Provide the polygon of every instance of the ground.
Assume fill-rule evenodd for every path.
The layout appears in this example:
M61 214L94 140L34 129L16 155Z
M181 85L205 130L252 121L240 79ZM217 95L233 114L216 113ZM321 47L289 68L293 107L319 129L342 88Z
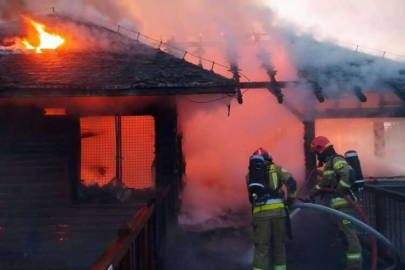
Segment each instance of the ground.
M252 270L253 246L251 241L252 235L252 230L251 226L206 231L207 232L192 232L180 226L179 230L173 236L173 244L169 244L166 253L165 269L169 269L184 270L188 269L199 270L215 270L217 269ZM304 270L308 269L313 270L337 270L342 269L344 257L343 243L334 229L331 217L326 216L323 214L308 210L304 210L293 217L293 235L294 239L287 244L288 260L288 270ZM369 269L369 266L365 265L364 269Z

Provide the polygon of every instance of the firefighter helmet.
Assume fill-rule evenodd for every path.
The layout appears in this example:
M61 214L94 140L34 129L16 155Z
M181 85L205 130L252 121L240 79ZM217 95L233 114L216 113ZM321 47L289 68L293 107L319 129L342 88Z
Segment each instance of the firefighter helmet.
M316 152L318 154L322 154L328 147L332 146L332 145L328 139L326 137L322 136L317 136L311 143L311 150L312 152Z
M254 155L261 155L265 160L272 161L273 159L269 151L261 147L257 149L253 154Z

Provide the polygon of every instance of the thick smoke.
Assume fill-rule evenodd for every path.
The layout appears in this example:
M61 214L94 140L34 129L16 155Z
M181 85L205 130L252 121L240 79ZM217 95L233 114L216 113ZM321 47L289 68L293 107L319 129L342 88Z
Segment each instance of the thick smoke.
M130 18L133 22L136 18L132 15L136 10L136 1L127 0L121 1L110 1L88 0L82 0L81 2L85 5L92 7L98 11L102 14L104 14L110 18L114 23L119 23L129 19L126 18ZM138 21L134 22L137 23Z
M375 56L366 54L349 49L340 47L328 41L320 42L308 35L298 35L290 29L283 28L278 33L285 47L289 52L293 64L298 68L301 75L313 81L317 81L324 90L331 93L335 92L340 89L350 90L357 86L361 87L365 92L373 90L377 87L381 87L381 83L396 78L403 77L400 73L404 68L404 64L382 58L381 56Z
M136 4L134 1L126 0L115 1L103 0L73 0L69 1L63 0L32 0L28 1L22 0L1 0L0 17L0 21L18 20L19 16L28 13L36 15L41 15L50 14L53 7L57 13L67 13L70 17L91 19L99 23L112 24L119 24L126 27L138 30L141 26L140 22L134 14L136 14Z
M276 162L289 169L300 181L303 174L303 135L302 124L287 109L276 103L275 98L266 90L251 90L244 94L244 103L241 107L234 100L226 99L213 103L203 104L192 103L188 98L178 97L179 118L184 135L183 151L185 151L186 163L185 190L182 198L183 204L180 222L184 224L200 224L206 229L218 226L238 226L249 224L249 205L245 180L249 155L258 147L267 147L273 154ZM175 35L178 42L184 42L201 34L203 42L209 40L214 46L204 46L205 57L230 65L237 65L250 80L269 80L266 70L261 67L261 62L255 58L259 49L250 37L265 24L270 30L274 14L259 1L193 1L192 5L187 1L177 1L159 9L161 2L149 1L147 5L140 5L139 15L146 32L159 36L163 33ZM277 66L281 78L295 79L294 69L286 63L286 54L274 52L273 64ZM269 51L273 51L269 44L277 43L276 36L263 49ZM216 98L191 97L194 100L205 101ZM216 68L217 72L230 76L227 71ZM227 105L230 105L230 117L228 109Z
M240 106L233 104L231 108L231 117L227 116L227 106L202 106L196 107L183 98L179 98L180 118L185 135L183 148L185 152L187 165L186 184L183 200L183 214L180 221L189 224L198 223L217 218L217 226L248 224L251 222L248 217L238 222L237 217L249 212L249 207L245 177L247 172L248 158L257 147L267 147L273 155L275 162L281 164L288 169L300 180L303 174L302 157L303 147L303 134L302 125L283 107L277 104L275 99L267 90L252 90L250 94L245 94L244 105ZM191 116L190 112L195 112Z
M271 57L269 52L263 49L260 49L256 55L256 58L263 63L262 64L262 65L264 69L268 70L272 70L274 67L271 62Z
M402 137L405 130L405 121L402 119L378 118L380 119L353 119L348 121L347 119L333 120L326 119L317 121L316 126L316 134L327 136L331 141L338 152L343 155L347 150L357 150L361 163L364 177L384 177L405 176L405 152L401 150L405 148L405 143ZM380 127L381 131L377 131Z
M358 44L366 47L379 49L381 50L380 57L383 50L384 51L405 55L405 49L403 45L403 38L405 35L403 12L405 9L405 2L401 0L393 0L389 1L381 0L347 0L335 1L313 0L300 1L292 0L267 0L268 4L278 13L280 20L279 24L285 24L286 21L296 24L302 30L310 33L321 39L331 39L348 42L355 44L352 49ZM358 49L371 53L374 51L363 47Z
M3 20L11 20L16 19L17 16L18 18L19 13L23 13L27 10L27 6L26 1L22 0L11 0L13 1L7 0L0 0L0 23L2 19Z

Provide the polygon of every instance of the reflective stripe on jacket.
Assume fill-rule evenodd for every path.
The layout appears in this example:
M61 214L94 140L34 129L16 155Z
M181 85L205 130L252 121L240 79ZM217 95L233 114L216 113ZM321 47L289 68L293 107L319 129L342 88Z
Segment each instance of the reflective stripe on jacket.
M347 205L350 204L346 201L347 200L341 197L336 197L331 199L331 207L334 208L339 208L337 207Z
M270 210L274 209L283 208L285 207L284 203L282 199L269 199L265 204L260 206L256 206L253 210L253 212L254 214L264 210Z

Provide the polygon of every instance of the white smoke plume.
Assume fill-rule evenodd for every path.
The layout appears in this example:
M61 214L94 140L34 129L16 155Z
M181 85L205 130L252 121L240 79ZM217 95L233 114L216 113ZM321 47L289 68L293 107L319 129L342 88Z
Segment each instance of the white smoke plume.
M263 49L260 49L256 55L256 58L263 63L262 64L262 65L264 69L269 70L273 69L274 67L271 62L271 57L269 52Z
M266 0L269 6L273 8L278 15L278 23L284 25L288 22L296 25L303 32L309 33L322 40L335 40L341 42L348 42L352 44L350 48L355 49L357 45L363 45L358 49L370 53L377 53L381 56L384 50L385 51L401 55L405 55L405 49L403 45L403 38L405 35L403 12L405 9L405 2L401 0L393 0L389 1L381 0L348 0L334 1L312 0L299 1L291 0ZM371 48L379 49L380 52L370 49Z
M382 58L381 56L374 56L355 51L345 48L339 47L335 44L325 41L321 43L308 35L298 35L289 29L283 29L283 31L279 31L279 36L282 36L283 43L289 52L292 62L300 71L308 73L309 79L316 81L327 91L332 92L337 88L348 90L352 89L356 86L360 86L364 91L375 90L376 87L383 87L383 83L392 79L403 77L400 72L405 68L405 64Z

